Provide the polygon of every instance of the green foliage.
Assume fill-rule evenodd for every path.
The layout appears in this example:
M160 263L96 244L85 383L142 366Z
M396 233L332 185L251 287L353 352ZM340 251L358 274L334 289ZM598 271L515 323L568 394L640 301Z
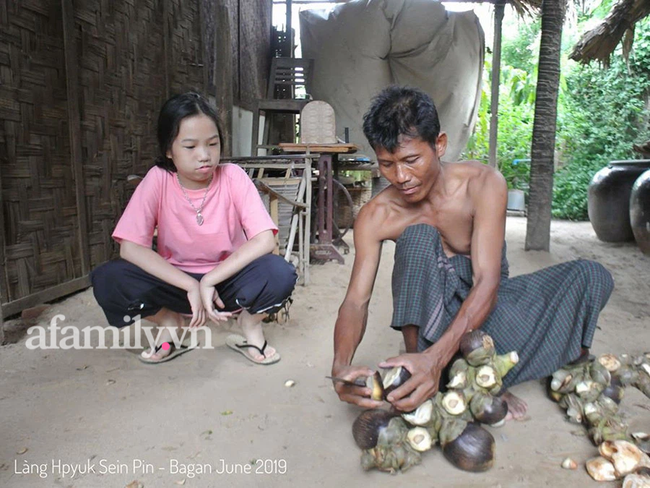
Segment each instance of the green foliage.
M609 13L617 1L614 0L603 0L597 4L592 11L579 16L579 20L584 21L588 21L593 18L600 19L604 19Z
M521 21L517 22L517 36L513 38L504 37L502 43L502 55L503 65L509 66L530 73L537 67L537 63L539 48L539 37L541 26L541 18L537 18L534 22L528 24Z
M611 68L603 69L596 65L580 66L569 72L566 77L568 88L560 108L557 139L566 165L555 175L553 206L553 217L580 220L587 220L587 187L593 174L612 160L636 158L632 148L633 143L645 140L649 137L648 112L644 107L650 90L650 20L637 24L634 51L627 66L619 51L612 56Z
M604 166L599 163L594 164L580 165L575 164L560 171L555 174L554 181L552 212L552 217L571 220L588 220L587 205L587 192L588 186L594 174Z
M506 179L509 189L516 189L527 190L529 177L530 163L526 161L515 161L530 159L530 151L533 123L535 86L531 75L520 69L507 66L502 71L502 83L500 89L500 96L498 120L497 163L499 169ZM461 159L473 159L487 162L489 158L489 142L490 104L489 84L484 84L479 109L477 124L465 151L462 155ZM490 70L488 64L485 70Z
M559 169L554 176L553 216L558 219L587 220L587 189L592 176L611 160L636 158L631 144L650 139L650 112L646 109L650 95L650 16L636 25L634 47L628 63L623 59L620 47L614 55L609 70L594 64L583 66L567 60L563 61L558 102L556 151ZM537 72L537 51L540 23L536 22L519 28L516 38L504 40L499 104L498 165L506 180L510 189L528 190L530 164L526 162L515 164L513 160L530 158ZM490 118L490 83L486 82L482 93L477 124L463 157L487 162ZM614 0L604 0L593 12L578 16L584 22L592 17L603 18L608 12ZM487 58L484 79L489 79L491 58ZM565 49L573 48L570 42Z
M507 88L508 98L512 100L513 104L517 106L522 104L533 105L535 101L537 70L536 65L531 72L505 65L502 70L503 78Z
M461 154L460 159L481 161L487 163L489 158L488 150L489 144L489 111L490 97L485 83L482 88L477 120L474 130L467 143L465 151ZM483 71L489 71L488 67Z

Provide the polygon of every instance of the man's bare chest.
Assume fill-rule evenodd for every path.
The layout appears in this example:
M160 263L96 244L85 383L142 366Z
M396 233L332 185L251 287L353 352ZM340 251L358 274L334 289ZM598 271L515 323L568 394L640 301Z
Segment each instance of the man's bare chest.
M445 252L449 256L457 254L469 255L471 246L471 240L473 228L473 215L468 209L456 207L449 207L436 210L430 209L418 212L397 212L388 219L384 228L385 234L385 239L396 241L406 228L412 225L425 224L436 228L440 235Z

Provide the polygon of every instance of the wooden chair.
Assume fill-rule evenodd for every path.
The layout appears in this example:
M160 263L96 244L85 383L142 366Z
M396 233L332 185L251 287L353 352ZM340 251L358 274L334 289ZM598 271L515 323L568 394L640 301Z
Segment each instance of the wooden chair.
M303 286L309 284L309 269L311 229L311 193L312 159L319 155L299 155L301 156L254 157L230 158L225 161L237 164L245 170L253 180L273 220L278 227L276 254L283 255L284 259L295 264ZM296 236L298 240L298 249L295 251Z
M256 156L260 147L268 147L270 119L273 114L281 113L300 114L301 110L310 100L310 90L314 63L314 59L292 58L273 58L272 60L267 95L265 99L258 99L253 108L253 122L251 144L251 155ZM261 112L265 112L265 121L262 140L262 144L259 144L259 125ZM304 87L307 97L303 99L296 98L296 87Z

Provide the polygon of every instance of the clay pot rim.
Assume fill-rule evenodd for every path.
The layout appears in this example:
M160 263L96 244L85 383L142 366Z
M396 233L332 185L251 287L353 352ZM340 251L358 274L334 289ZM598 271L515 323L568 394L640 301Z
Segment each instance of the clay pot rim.
M650 159L637 159L635 160L617 160L611 161L607 164L616 166L633 165L650 165Z

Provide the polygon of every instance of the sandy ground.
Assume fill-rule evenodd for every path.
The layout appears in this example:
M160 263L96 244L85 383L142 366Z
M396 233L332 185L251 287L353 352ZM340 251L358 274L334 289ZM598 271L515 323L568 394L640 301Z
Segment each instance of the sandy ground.
M16 320L5 324L21 339L0 349L0 487L122 487L137 478L145 487L290 486L413 486L462 487L619 486L591 481L582 466L575 472L559 468L566 455L581 463L596 453L581 427L565 422L559 408L545 397L540 382L529 382L512 389L529 402L529 419L492 430L498 445L496 465L488 473L472 474L453 469L437 448L424 456L423 464L395 477L383 473L362 471L349 427L360 410L339 402L328 379L332 352L332 332L338 306L344 297L353 257L348 255L344 266L333 263L312 266L312 284L297 289L289 323L268 325L267 336L283 355L281 363L268 367L256 366L225 347L225 337L235 326L212 327L214 348L194 351L165 364L150 366L139 363L133 350L28 350L23 329L35 323ZM525 219L510 217L506 227L512 276L578 257L598 260L613 272L617 287L602 315L593 352L640 353L650 349L650 261L633 244L615 245L599 242L588 223L552 222L552 253L524 252ZM372 303L367 334L357 354L356 362L372 365L399 352L402 338L388 327L391 311L390 277L393 245L386 245ZM56 314L66 315L65 325L80 327L106 323L90 289L52 305L37 321L45 327ZM622 413L635 430L650 431L650 401L631 388L622 405ZM85 465L89 459L96 473L62 476L64 465ZM184 466L212 465L212 474L183 474ZM252 473L227 474L248 464ZM45 464L44 477L38 477L36 465ZM294 388L284 387L288 378L296 381ZM140 462L149 464L150 473L143 473ZM15 474L16 470L30 469L33 474Z

